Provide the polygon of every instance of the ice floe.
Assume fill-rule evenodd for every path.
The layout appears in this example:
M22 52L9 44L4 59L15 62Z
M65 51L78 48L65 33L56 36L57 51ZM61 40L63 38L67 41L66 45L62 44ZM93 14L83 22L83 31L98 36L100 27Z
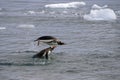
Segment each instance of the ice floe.
M22 24L17 26L20 28L35 28L35 26L31 24Z
M45 5L46 8L77 8L77 7L86 5L86 3L84 2L71 2L67 3L64 3L52 4Z
M2 30L6 29L6 27L0 27L0 30Z
M45 10L40 11L36 11L30 10L31 11L27 11L27 12L23 14L28 15L35 15L44 14L45 12Z
M91 14L87 14L82 17L86 20L113 20L117 19L115 12L111 9L106 7L108 6L106 5L102 7L99 6L95 4L96 5L93 5L91 10L90 13Z

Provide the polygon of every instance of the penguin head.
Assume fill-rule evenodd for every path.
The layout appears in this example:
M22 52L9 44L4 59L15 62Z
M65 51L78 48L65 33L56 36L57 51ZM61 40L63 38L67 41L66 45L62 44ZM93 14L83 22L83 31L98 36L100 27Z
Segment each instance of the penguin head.
M57 45L65 45L65 43L60 41L56 42L59 44Z

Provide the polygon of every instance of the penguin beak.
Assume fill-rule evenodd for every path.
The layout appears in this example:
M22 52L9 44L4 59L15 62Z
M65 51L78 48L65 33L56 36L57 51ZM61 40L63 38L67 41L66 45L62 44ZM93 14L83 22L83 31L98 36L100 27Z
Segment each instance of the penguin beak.
M58 41L58 45L66 45L66 44L60 41L59 43Z

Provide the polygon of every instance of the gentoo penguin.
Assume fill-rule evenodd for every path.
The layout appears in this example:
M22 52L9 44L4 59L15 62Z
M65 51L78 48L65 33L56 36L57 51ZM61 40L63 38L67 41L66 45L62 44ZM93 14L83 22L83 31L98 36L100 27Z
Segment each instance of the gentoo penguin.
M62 45L66 44L60 41L56 38L52 36L43 36L41 37L40 37L33 41L37 41L38 43L37 42L38 47L40 43L41 42L45 43L51 46L52 45Z
M53 51L56 46L52 46L50 47L42 50L38 53L36 54L31 58L44 58L48 60L49 56L49 54Z

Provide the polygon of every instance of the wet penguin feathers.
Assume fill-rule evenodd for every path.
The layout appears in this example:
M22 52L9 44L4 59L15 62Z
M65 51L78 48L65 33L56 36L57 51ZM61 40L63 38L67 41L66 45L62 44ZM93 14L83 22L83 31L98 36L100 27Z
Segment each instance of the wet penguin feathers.
M53 51L56 46L52 46L50 47L42 50L38 53L36 54L31 58L44 58L48 59L48 55Z

